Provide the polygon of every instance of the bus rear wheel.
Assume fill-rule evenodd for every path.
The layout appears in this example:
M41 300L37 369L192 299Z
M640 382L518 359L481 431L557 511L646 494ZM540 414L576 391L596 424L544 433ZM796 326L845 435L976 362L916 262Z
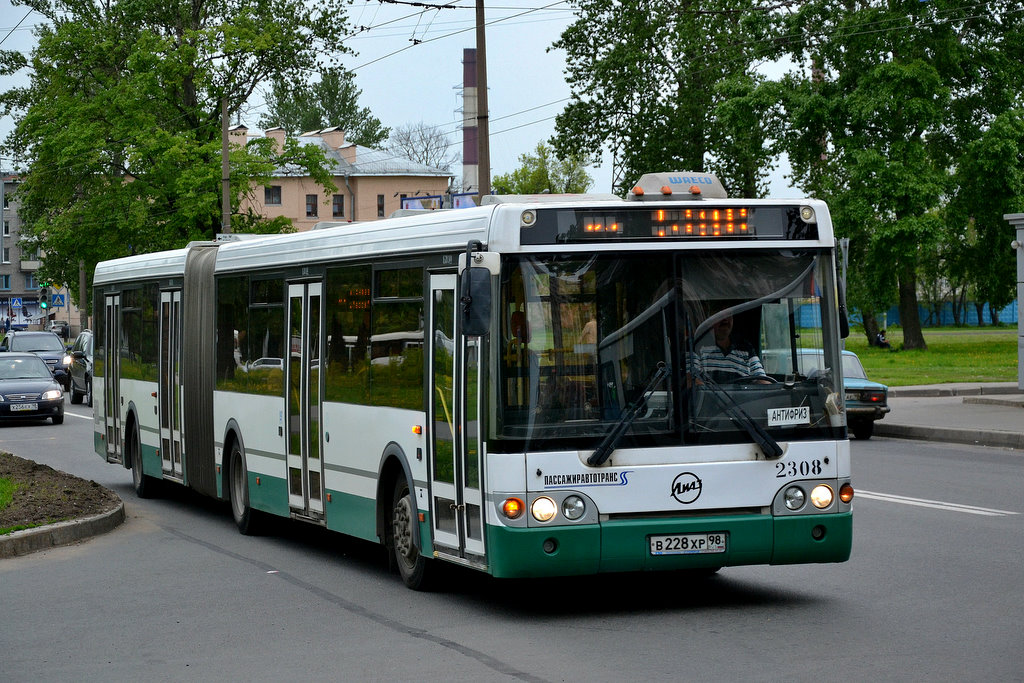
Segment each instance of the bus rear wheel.
M259 512L252 509L249 498L248 485L248 475L244 452L236 440L231 449L229 463L229 492L232 515L240 532L245 535L256 535L259 531Z
M400 479L396 482L392 502L390 544L396 565L404 583L413 590L424 590L428 588L429 577L433 568L429 566L429 561L421 555L414 541L413 528L416 518L416 513L409 487L404 479Z

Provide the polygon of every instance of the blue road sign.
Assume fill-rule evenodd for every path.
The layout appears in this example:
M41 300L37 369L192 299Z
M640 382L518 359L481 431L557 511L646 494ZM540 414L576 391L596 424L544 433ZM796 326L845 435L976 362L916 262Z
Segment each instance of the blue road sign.
M65 305L65 294L51 294L51 306L55 308L64 307Z
M22 308L22 297L12 297L11 302L11 308Z

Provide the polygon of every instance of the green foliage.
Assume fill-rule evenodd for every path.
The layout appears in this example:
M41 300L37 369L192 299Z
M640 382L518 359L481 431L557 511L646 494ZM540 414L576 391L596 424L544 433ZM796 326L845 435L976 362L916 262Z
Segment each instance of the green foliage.
M17 487L16 483L9 479L4 478L0 478L0 509L1 509L9 505L13 497L14 492Z
M901 311L907 311L906 346L925 347L916 314L919 275L947 232L939 211L954 186L952 173L965 159L964 154L988 125L1017 100L1024 81L1024 68L1005 59L1019 53L1022 21L1019 13L994 11L980 14L952 0L889 3L874 0L853 5L820 0L805 3L789 20L787 34L795 37L788 46L792 60L804 67L786 76L778 90L784 122L781 144L793 165L796 184L829 202L838 233L851 238L850 303L870 314L899 297ZM998 64L1002 73L990 80L990 69Z
M497 175L492 181L492 189L498 194L585 193L592 184L592 180L584 169L584 164L579 157L570 157L564 160L556 157L550 147L542 142L537 145L534 154L525 153L519 156L521 167L509 173Z
M26 65L30 70L30 85L0 94L0 112L15 115L16 127L4 142L3 150L23 162L19 192L26 234L46 253L39 277L71 284L76 301L84 301L77 288L80 261L84 261L89 281L96 261L130 254L182 246L191 240L212 238L220 227L221 179L220 105L223 98L231 115L241 108L257 86L279 75L312 69L325 51L337 50L335 38L345 28L344 0L310 4L292 0L270 3L245 0L141 0L118 3L95 3L90 0L28 0L27 4L48 20L38 30L38 43L29 60L20 60L12 53L0 53L0 68L8 74ZM242 195L255 184L268 182L273 169L285 160L307 168L319 179L329 178L322 153L290 149L281 155L268 146L235 146L231 151L232 208L237 211ZM249 230L284 228L280 223L262 226L251 215L243 222Z
M1024 109L1014 109L1000 114L978 139L968 144L959 162L954 179L955 190L947 209L948 232L944 259L952 276L973 283L973 298L986 303L999 310L1015 298L1016 264L1014 258L993 258L994 254L1007 253L1007 246L1015 237L1013 228L1002 216L1006 214L1024 211Z
M769 171L765 111L757 103L758 80L753 71L759 60L770 58L778 49L773 28L778 15L758 8L752 0L714 0L694 6L650 2L622 3L606 0L573 0L578 20L565 30L553 47L566 50L566 75L574 98L556 120L555 152L561 158L595 159L606 145L614 154L622 173L615 181L632 182L649 171L686 170L701 171L713 166L727 186L737 192L762 191ZM736 97L734 104L718 109Z
M286 76L275 80L267 97L268 112L261 117L259 124L264 128L281 127L290 133L320 130L337 126L345 131L346 141L373 148L387 140L390 132L367 108L358 106L358 100L361 90L355 86L353 73L345 69L333 67L322 69L319 80L311 83L300 79L290 79Z

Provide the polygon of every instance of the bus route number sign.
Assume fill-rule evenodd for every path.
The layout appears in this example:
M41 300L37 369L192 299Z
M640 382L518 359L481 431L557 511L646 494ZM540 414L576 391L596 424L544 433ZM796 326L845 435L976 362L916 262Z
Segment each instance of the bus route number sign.
M680 555L722 553L726 552L726 532L713 532L702 534L681 534L653 536L649 537L650 545L650 554L655 555Z

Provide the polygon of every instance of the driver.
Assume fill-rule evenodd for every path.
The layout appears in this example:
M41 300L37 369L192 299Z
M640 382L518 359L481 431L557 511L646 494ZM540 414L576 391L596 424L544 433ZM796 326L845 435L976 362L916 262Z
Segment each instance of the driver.
M733 326L733 316L727 315L713 325L714 344L701 347L693 359L697 376L702 375L701 371L716 382L727 382L748 376L757 376L766 378L754 382L768 383L767 375L759 358L753 349L734 344L731 338Z

